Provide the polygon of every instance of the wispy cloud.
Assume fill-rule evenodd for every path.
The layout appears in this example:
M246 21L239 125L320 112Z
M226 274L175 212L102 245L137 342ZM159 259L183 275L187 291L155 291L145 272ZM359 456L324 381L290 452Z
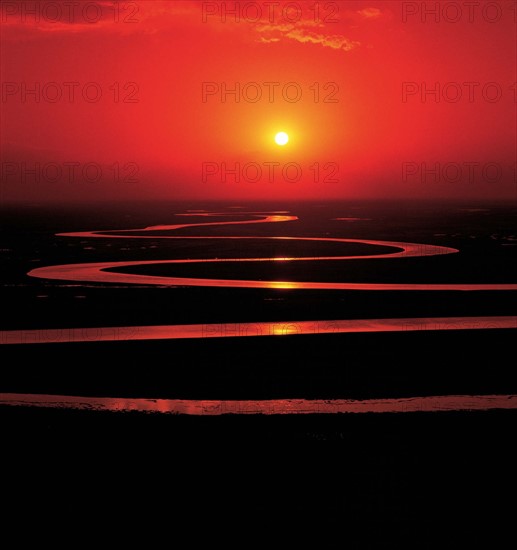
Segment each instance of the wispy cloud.
M303 29L294 29L284 35L290 39L295 40L301 43L309 43L316 44L338 50L350 51L359 46L360 42L351 40L342 35L330 35L317 33Z
M364 18L369 19L374 19L382 17L382 11L376 8L370 7L369 8L365 8L356 12Z
M46 35L90 33L149 34L168 32L173 28L187 25L195 26L202 23L202 3L198 1L139 0L125 3L109 0L93 0L85 4L63 0L48 2L27 1L0 3L0 16L5 38L18 41ZM246 34L260 44L294 42L349 52L361 46L361 42L350 37L347 32L353 28L350 23L360 26L387 16L388 10L367 7L360 10L348 10L340 12L336 22L326 23L321 19L305 16L294 22L283 20L272 22L266 19L255 23L241 18L237 24L230 18L222 20L220 7L217 15L210 18L210 25L202 29L233 32L244 29Z
M262 43L280 42L282 40L287 40L318 45L338 50L350 51L359 46L360 42L352 40L341 34L335 34L325 33L324 25L320 23L316 24L311 20L301 20L295 23L274 25L270 24L260 24L255 27L256 32L260 34L258 41ZM318 27L319 32L313 31L314 27Z
M388 20L393 16L388 8L383 10L373 7L366 7L359 10L347 10L340 12L338 21L330 23L325 23L321 20L316 21L310 18L303 18L293 23L263 24L257 24L255 30L260 36L258 41L262 43L280 42L288 40L308 44L349 52L361 46L361 42L348 36L348 31L369 26L370 22L384 19Z

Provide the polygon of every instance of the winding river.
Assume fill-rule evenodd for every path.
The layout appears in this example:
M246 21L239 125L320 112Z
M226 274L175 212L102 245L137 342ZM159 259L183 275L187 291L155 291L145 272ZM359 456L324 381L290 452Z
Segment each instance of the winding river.
M293 222L299 218L286 212L241 212L235 215L252 219L150 226L142 229L106 230L60 233L61 237L115 239L157 239L272 240L311 241L341 243L357 243L386 247L385 253L362 256L309 256L151 260L96 262L54 265L31 270L28 275L37 278L62 281L172 286L298 289L385 291L517 291L517 284L441 284L274 281L166 276L124 273L116 270L127 267L166 264L202 264L206 266L221 262L241 262L312 261L317 262L332 261L397 259L452 254L457 253L458 249L419 243L339 238L260 236L195 236L179 234L167 234L184 228L212 226ZM339 399L323 400L294 399L230 401L139 399L0 393L0 405L117 411L139 411L196 415L249 414L274 414L396 412L508 409L517 409L517 395L466 395L419 397L398 399L348 400ZM460 330L517 329L517 316L456 317L395 319L289 321L283 322L115 327L0 331L0 344L43 344L47 343L170 339L185 338L229 338L259 336L291 336L312 334L358 332L383 332L425 330ZM195 211L176 215L206 217L232 215L225 213Z

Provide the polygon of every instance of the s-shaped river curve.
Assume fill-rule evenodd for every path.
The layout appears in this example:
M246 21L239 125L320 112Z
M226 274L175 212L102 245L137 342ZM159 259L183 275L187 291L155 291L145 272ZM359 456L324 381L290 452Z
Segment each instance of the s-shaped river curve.
M176 239L231 240L282 240L345 243L355 243L382 246L392 250L385 253L363 256L291 256L287 257L221 258L124 261L95 262L55 265L37 268L28 272L29 276L38 278L82 282L177 286L227 287L250 288L305 289L389 291L400 290L420 290L433 291L456 290L517 290L517 284L468 284L374 283L320 282L286 281L269 281L246 279L221 279L190 277L163 276L123 273L106 270L145 265L172 264L202 264L237 262L242 263L282 261L344 261L348 260L422 257L458 253L457 249L441 246L406 242L374 240L316 237L224 236L155 235L155 231L174 231L182 228L204 226L286 222L298 220L297 216L263 213L248 213L257 219L232 221L152 226L140 229L120 230L101 230L81 232L59 233L58 236L86 238ZM206 216L227 215L223 213L182 214L185 215ZM152 232L152 235L133 234L136 232Z

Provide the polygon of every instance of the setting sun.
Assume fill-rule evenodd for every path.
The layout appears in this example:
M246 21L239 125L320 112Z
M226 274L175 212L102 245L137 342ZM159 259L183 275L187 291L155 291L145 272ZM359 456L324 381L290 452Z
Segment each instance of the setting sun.
M288 135L284 132L280 132L275 135L275 141L277 144L282 146L286 144L289 140L289 139Z

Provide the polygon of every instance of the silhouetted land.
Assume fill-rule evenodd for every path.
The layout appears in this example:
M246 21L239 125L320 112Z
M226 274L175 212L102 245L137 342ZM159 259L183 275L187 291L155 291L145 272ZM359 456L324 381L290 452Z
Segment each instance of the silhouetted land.
M104 502L116 500L129 517L142 512L142 502L131 506L122 495L147 484L181 502L184 517L240 523L256 530L278 523L285 531L313 528L340 535L343 546L358 548L397 547L397 542L410 540L416 548L442 548L444 537L456 548L475 541L481 533L494 537L510 533L516 510L502 501L516 489L514 438L517 411L398 414L192 417L143 413L109 413L2 406L0 412L3 458L33 457L36 464L45 456L54 462L53 480L66 484L60 463L78 467L80 455L98 466L124 461L136 473L129 481L114 473L119 490ZM203 340L52 344L2 347L1 392L207 399L336 398L398 397L415 395L516 393L515 330L494 330L377 334L343 334ZM10 207L2 212L1 330L169 324L405 317L516 315L516 292L386 292L318 291L86 286L30 278L25 273L42 265L94 261L282 255L343 253L338 245L301 244L284 241L247 243L121 239L78 239L54 236L57 232L133 228L196 221L170 216L193 208L223 212L227 204L182 203L50 208L41 206ZM184 229L184 234L340 237L428 243L458 248L461 253L440 257L319 264L209 265L210 276L244 278L381 282L517 283L516 208L508 205L339 203L315 205L246 204L245 211L288 210L301 218L295 223ZM34 467L23 472L28 496L51 488L51 477ZM106 489L81 470L58 495L67 503L89 480L97 491ZM206 276L206 266L140 267L145 273ZM180 490L178 480L194 469L198 489ZM359 254L372 251L358 245L347 250ZM366 218L355 222L333 221L338 217ZM249 469L242 477L235 465Z

